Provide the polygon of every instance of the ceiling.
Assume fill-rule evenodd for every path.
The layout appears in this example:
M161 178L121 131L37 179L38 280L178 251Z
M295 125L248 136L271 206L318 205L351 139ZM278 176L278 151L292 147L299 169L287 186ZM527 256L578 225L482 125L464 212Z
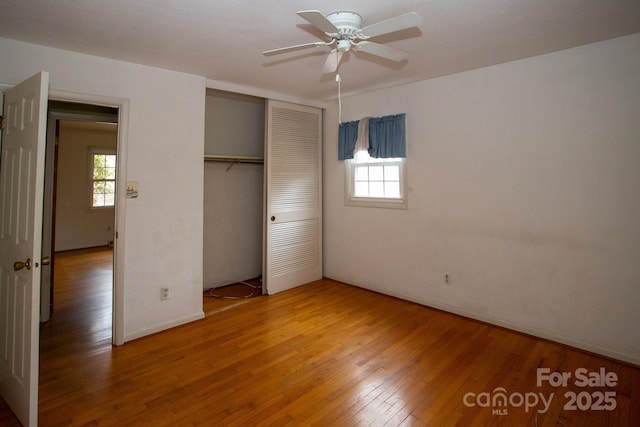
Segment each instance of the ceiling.
M411 11L417 12L425 22L419 30L407 30L380 37L373 40L410 52L410 60L397 63L360 53L351 53L343 59L340 70L343 95L451 74L640 32L640 0L313 0L81 0L1 0L0 5L0 37L197 74L227 84L249 86L310 100L328 100L336 97L337 89L334 76L320 74L328 48L314 48L266 58L261 52L273 48L318 41L323 34L297 15L295 11L317 9L324 13L346 10L357 12L362 16L364 26Z

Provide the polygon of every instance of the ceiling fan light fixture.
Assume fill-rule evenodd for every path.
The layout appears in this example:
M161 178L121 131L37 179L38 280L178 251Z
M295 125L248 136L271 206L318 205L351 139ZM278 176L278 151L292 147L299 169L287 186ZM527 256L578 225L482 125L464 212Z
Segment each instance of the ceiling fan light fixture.
M351 40L349 39L342 39L337 42L337 47L338 51L345 52L349 51L352 44Z

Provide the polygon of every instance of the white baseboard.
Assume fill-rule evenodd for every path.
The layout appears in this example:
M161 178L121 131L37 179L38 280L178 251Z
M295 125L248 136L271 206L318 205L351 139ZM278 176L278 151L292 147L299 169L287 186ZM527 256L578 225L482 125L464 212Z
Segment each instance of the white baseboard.
M205 317L204 312L200 311L180 318L175 319L171 321L160 324L151 328L144 329L125 334L125 343L129 341L149 335L169 329L178 326L194 321L199 320Z
M620 361L631 364L636 366L640 366L640 356L628 354L605 348L568 337L553 334L525 325L518 324L510 321L476 313L453 306L436 302L426 300L412 295L362 285L343 280L339 278L326 276L327 278L372 291L405 300L465 317L505 328L555 342Z

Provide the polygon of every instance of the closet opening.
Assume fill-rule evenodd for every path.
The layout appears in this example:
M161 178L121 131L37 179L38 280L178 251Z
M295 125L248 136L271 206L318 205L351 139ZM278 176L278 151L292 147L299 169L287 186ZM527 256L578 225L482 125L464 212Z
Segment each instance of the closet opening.
M263 227L264 192L265 99L226 91L207 89L205 112L204 179L203 296L227 299L243 299L262 295L263 255L264 244Z

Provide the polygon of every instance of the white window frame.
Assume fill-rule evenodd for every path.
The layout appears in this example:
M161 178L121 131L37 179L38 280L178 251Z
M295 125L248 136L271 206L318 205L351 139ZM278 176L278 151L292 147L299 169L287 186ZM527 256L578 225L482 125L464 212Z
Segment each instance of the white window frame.
M89 147L88 154L88 185L89 189L88 194L88 205L90 210L97 210L114 209L116 201L116 196L114 193L114 204L106 206L93 206L93 196L94 178L93 180L94 172L94 155L98 154L109 155L116 155L116 177L117 175L117 153L116 149L112 148L100 147ZM114 190L115 188L116 179L114 177Z
M345 160L345 205L349 206L402 209L408 209L407 172L407 158L395 158L393 159L377 159L378 161L374 163L357 163L355 159ZM383 165L386 164L398 164L400 169L399 171L400 185L400 198L355 197L355 170L357 165Z

